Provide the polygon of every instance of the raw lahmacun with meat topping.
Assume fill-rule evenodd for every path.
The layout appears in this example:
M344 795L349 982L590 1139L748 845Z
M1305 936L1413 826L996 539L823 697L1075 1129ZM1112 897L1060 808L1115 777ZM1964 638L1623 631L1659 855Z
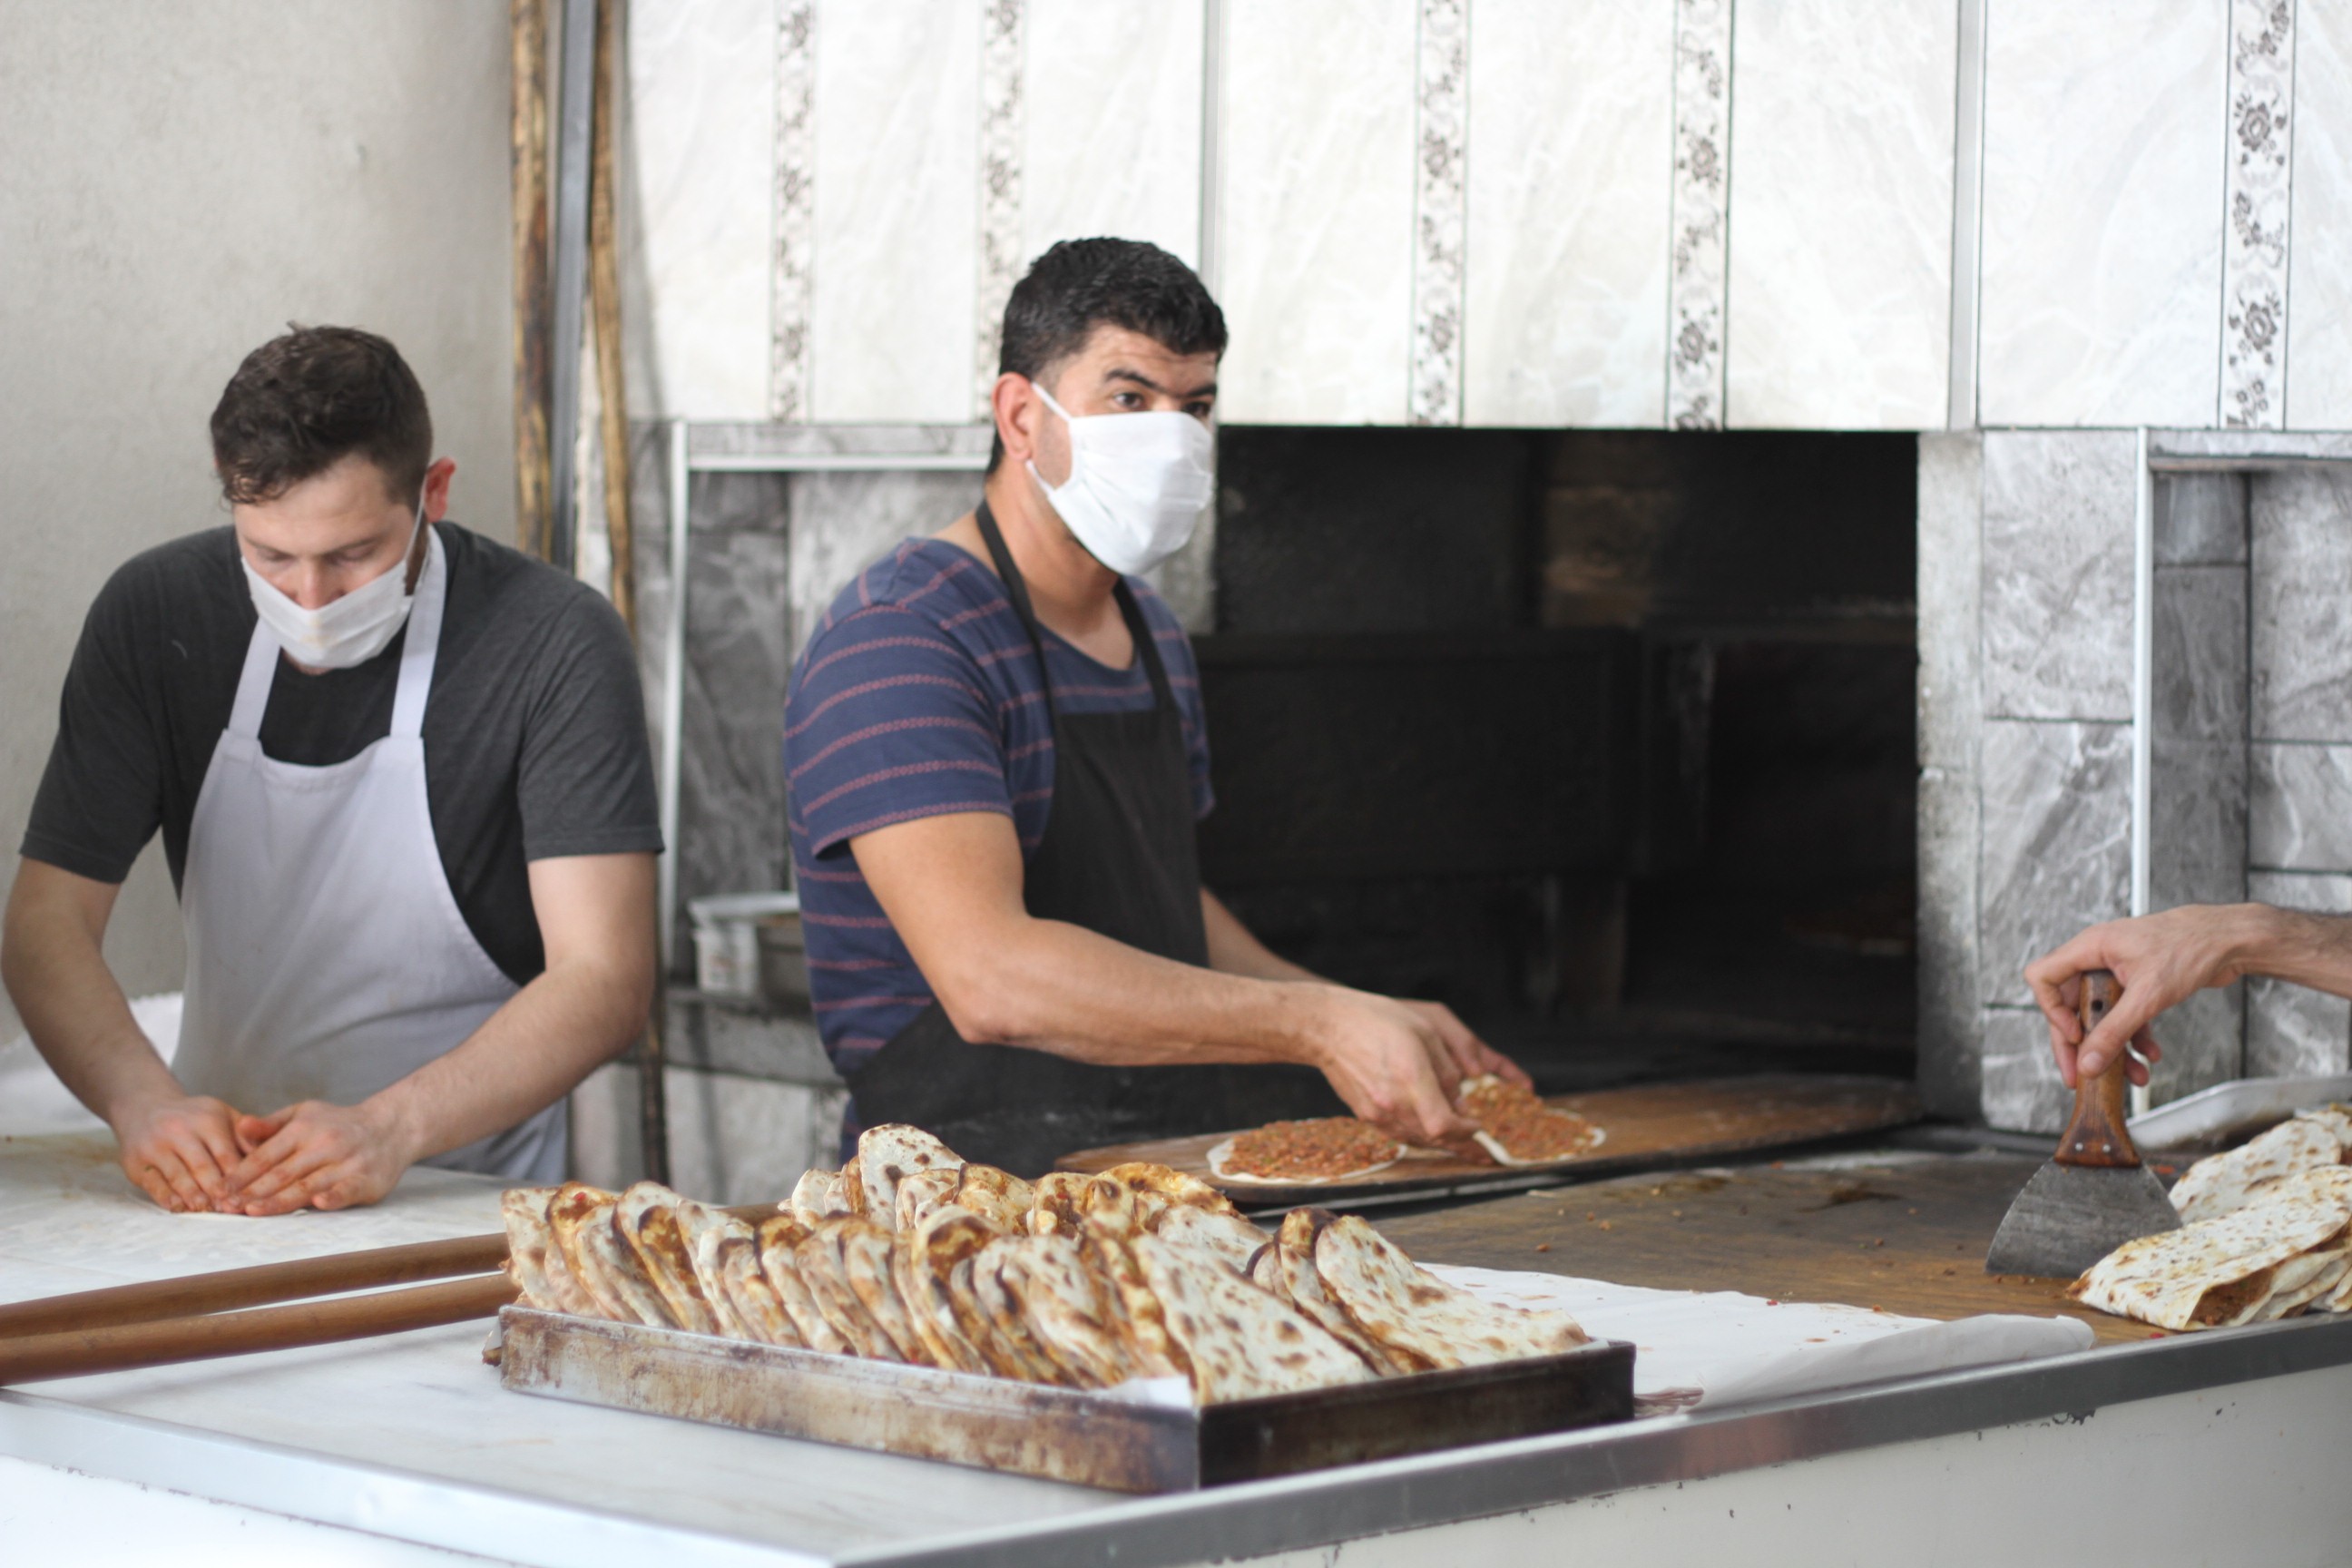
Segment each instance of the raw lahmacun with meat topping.
M1480 1129L1474 1136L1481 1148L1498 1163L1514 1166L1544 1164L1580 1156L1601 1145L1606 1131L1580 1116L1548 1105L1532 1090L1488 1073L1465 1080L1456 1098L1459 1107Z
M1213 1146L1206 1155L1211 1171L1221 1179L1233 1182L1290 1185L1330 1184L1359 1179L1392 1166L1404 1153L1404 1144L1377 1127L1356 1118L1337 1117L1300 1121L1279 1121L1237 1134Z

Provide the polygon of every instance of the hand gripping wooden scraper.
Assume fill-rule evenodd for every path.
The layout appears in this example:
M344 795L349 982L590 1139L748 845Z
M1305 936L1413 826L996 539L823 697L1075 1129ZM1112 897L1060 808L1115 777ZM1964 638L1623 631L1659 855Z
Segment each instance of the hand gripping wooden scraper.
M2076 1277L2126 1241L2179 1227L2181 1222L2162 1185L2144 1164L2125 1127L2125 1056L2121 1053L2097 1079L2077 1074L2074 1115L2053 1157L2042 1165L2015 1199L1996 1233L1984 1265L1988 1273L2053 1277ZM2078 1005L2084 1038L2114 1005L2118 990L2114 973L2102 970L2084 974Z

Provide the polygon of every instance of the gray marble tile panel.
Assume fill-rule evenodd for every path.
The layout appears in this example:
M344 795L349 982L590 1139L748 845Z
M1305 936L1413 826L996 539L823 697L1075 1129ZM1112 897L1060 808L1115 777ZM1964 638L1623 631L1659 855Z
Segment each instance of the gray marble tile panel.
M2237 742L2158 742L2153 749L2150 787L2150 899L2156 910L2189 903L2238 902L2245 898L2247 833L2246 749Z
M2054 1134L2063 1131L2072 1109L2074 1096L2059 1077L2051 1051L2048 1023L2038 1009L1989 1006L1982 1009L1980 1026L1983 1046L1981 1116L1989 1125L2007 1131Z
M2242 984L2221 989L2200 991L2159 1016L2151 1030L2164 1055L2150 1068L2151 1101L2160 1104L2242 1075L2246 990Z
M2156 566L2243 564L2247 559L2247 481L2243 474L2218 472L2157 475L2153 487L2153 530Z
M2136 439L2129 432L1989 431L1983 435L1982 676L1986 714L2000 718L2129 721L2131 705Z
M1987 721L1981 736L1982 846L1979 868L1981 1000L1996 1005L2030 1000L2021 974L2024 964L2095 922L2123 916L2129 907L2130 736L2127 725Z
M788 1194L800 1174L814 1164L837 1164L837 1139L847 1091L841 1088L789 1084L674 1066L664 1076L672 1185L690 1196L725 1204L772 1202ZM615 1191L645 1175L638 1073L635 1064L621 1062L602 1067L575 1090L571 1100L572 1176Z
M2257 473L2250 480L2251 559L2252 734L2260 740L2352 742L2352 474L2301 469Z
M2242 742L2247 732L2247 573L2242 565L2157 567L2153 574L2152 669L2154 732L2158 739Z
M2154 429L2149 432L2151 458L2178 458L2252 462L2275 458L2352 458L2352 434L2336 432L2206 429Z
M2352 1002L2278 980L2258 977L2246 982L2247 1004L2245 1073L2250 1076L2288 1076L2343 1072L2352 1064ZM2257 871L2249 876L2249 899L2279 907L2339 914L2352 912L2352 875Z
M2257 742L2249 747L2249 864L2260 868L2309 871L2352 871L2352 745L2289 744Z
M1936 433L1919 438L1917 492L1918 786L1918 1058L1921 1094L1934 1113L1973 1121L1979 1113L1981 1086L1978 904L1980 810L1977 756L1981 716L1978 675L1981 522L1981 437Z
M825 1087L839 1081L822 1048L816 1026L809 1018L689 1001L672 995L668 1012L670 1027L665 1042L672 1064L782 1082Z
M793 520L791 580L792 646L795 655L814 632L835 597L866 567L905 537L933 534L973 507L981 495L980 474L901 472L796 473L790 479Z
M2281 981L2257 977L2247 982L2248 1002L2246 1027L2245 1074L2253 1077L2286 1077L2341 1073L2347 1070L2347 1041L2352 1041L2352 1002Z

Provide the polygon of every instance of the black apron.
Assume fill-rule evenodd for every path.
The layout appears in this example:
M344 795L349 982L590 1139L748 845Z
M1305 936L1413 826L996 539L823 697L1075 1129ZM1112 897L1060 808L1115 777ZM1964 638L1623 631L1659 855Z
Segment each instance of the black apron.
M1205 968L1208 958L1202 910L1193 802L1181 722L1153 637L1124 580L1114 594L1153 689L1150 710L1066 715L1055 706L1043 636L1022 579L984 500L976 520L1036 657L1054 742L1054 777L1046 831L1024 868L1024 906L1033 917L1070 922L1155 955ZM1307 1068L1257 1066L1107 1067L1077 1062L1040 1050L965 1042L936 1001L848 1077L857 1118L865 1126L906 1122L931 1131L963 1157L1034 1178L1064 1154L1093 1146L1220 1131L1283 1116L1341 1114L1344 1109L1318 1074Z

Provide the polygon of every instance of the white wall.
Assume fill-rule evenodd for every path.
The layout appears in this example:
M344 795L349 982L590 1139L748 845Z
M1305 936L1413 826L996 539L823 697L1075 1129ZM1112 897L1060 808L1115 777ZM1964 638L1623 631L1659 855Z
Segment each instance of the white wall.
M441 449L459 465L454 516L497 539L513 537L509 229L509 47L506 6L466 0L351 5L333 0L123 0L102 6L0 0L0 896L53 735L58 689L87 605L115 564L142 548L226 520L210 481L205 418L241 355L292 321L365 325L396 341L428 390ZM132 992L177 988L181 961L176 911L157 847L134 872L117 913L109 952ZM17 1026L0 1003L0 1039Z

